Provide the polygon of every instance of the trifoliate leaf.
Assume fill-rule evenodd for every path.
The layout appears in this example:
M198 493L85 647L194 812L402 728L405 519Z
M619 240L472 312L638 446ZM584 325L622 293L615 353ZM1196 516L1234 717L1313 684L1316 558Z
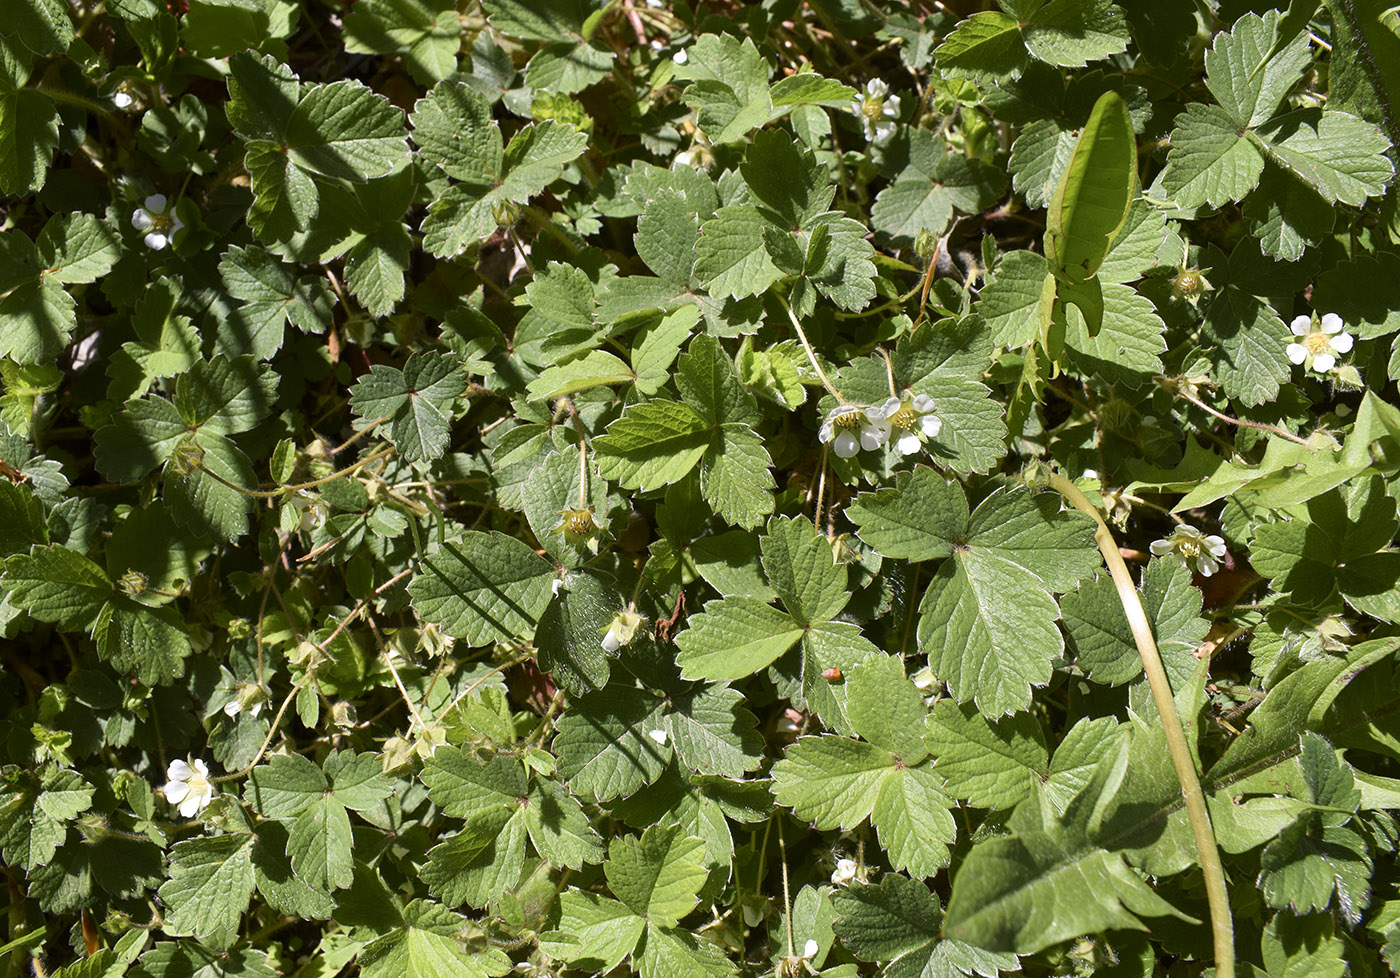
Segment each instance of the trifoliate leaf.
M411 356L401 370L381 364L373 365L370 373L359 380L351 397L351 408L365 423L388 416L389 434L396 448L408 461L422 461L438 458L446 451L450 437L451 404L467 387L467 378L455 356L433 353L418 353Z
M101 568L76 551L60 546L36 546L30 553L15 555L6 560L0 584L7 591L7 601L40 620L53 622L62 629L70 631L89 629L113 594L113 585Z
M772 70L757 49L752 38L739 39L731 35L706 33L700 36L687 51L685 63L677 75L693 80L683 93L687 104L696 109L700 128L716 143L730 142L769 120L773 106L768 80Z
M1160 356L1168 347L1162 335L1165 327L1152 302L1126 285L1102 284L1102 324L1096 333L1092 332L1078 306L1066 306L1066 345L1083 371L1139 387L1163 369Z
M769 581L792 616L804 625L834 618L848 601L846 567L837 563L830 543L803 516L795 519L780 517L769 521L767 532L760 540L763 566Z
M980 297L976 310L992 332L993 342L998 346L1016 348L1034 341L1040 332L1042 319L1049 320L1049 301L1053 301L1053 284L1047 301L1046 295L1049 266L1044 258L1030 251L1018 250L1004 256Z
M357 958L364 978L481 978L502 973L509 968L508 960L496 949L466 951L455 937L465 924L464 918L442 906L425 900L415 900L404 907L402 924L365 946Z
M268 359L282 346L284 325L289 321L303 331L323 332L331 322L331 296L322 279L307 276L297 281L290 268L278 262L262 249L233 247L220 259L220 272L229 294L243 302L218 334L217 351L233 357L249 353L258 359Z
M426 558L408 588L414 607L425 621L440 623L447 633L478 647L492 641L511 642L529 638L552 596L553 566L520 540L498 533L465 532L461 544L446 543L439 553Z
M90 283L109 272L119 254L118 238L111 228L90 214L55 214L43 227L36 244L19 231L11 230L0 241L0 260L7 268L0 278L0 355L21 364L41 363L54 359L63 349L77 324L76 303L63 285Z
M1383 154L1390 143L1377 127L1350 114L1338 111L1323 112L1301 110L1279 116L1257 130L1271 159L1289 170L1316 189L1327 200L1359 207L1370 197L1381 194L1394 175L1394 167Z
M755 526L775 508L772 492L776 485L771 470L772 460L759 435L745 423L725 423L712 433L710 443L701 461L700 482L702 494L716 514L729 523L746 528Z
M1176 118L1166 168L1160 176L1160 183L1174 204L1186 210L1208 204L1213 207L1240 200L1256 186L1264 165L1265 157L1259 148L1240 134L1238 125L1225 110L1213 105L1192 103Z
M1261 299L1236 288L1228 287L1219 292L1209 307L1203 331L1204 336L1218 344L1220 354L1214 361L1213 370L1224 391L1247 405L1257 405L1272 400L1292 371L1285 350L1291 339L1288 329L1273 308Z

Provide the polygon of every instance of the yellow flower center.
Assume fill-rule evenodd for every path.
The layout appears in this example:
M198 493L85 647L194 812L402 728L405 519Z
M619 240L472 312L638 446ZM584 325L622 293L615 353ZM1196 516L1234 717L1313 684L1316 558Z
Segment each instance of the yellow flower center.
M1183 555L1189 558L1198 558L1203 552L1203 547L1202 542L1194 538L1185 537L1178 539L1178 546Z
M167 234L170 232L174 225L173 218L168 211L167 212L151 213L149 215L151 222L151 230Z
M594 520L592 514L587 511L575 511L568 516L567 529L570 534L582 536L590 534L594 527Z
M1309 333L1302 341L1302 345L1312 354L1316 355L1330 351L1331 341L1330 335L1320 331Z
M902 404L900 408L887 418L890 426L903 430L911 430L918 420L918 415L909 404Z
M865 118L871 121L877 121L881 119L883 112L884 98L880 96L867 96L862 107Z
M832 423L835 428L845 430L851 430L859 428L862 424L863 420L863 414L858 411L850 411L836 416L832 419Z

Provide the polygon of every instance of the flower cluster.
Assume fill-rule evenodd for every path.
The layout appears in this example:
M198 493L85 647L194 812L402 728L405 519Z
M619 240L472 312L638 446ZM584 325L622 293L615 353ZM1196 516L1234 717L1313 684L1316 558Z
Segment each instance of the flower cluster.
M832 410L819 430L820 443L830 443L837 457L850 458L862 450L873 451L894 437L896 449L905 456L917 453L927 439L936 437L942 429L942 422L934 413L934 403L928 395L920 394L910 398L891 397L880 406L863 406L843 404Z

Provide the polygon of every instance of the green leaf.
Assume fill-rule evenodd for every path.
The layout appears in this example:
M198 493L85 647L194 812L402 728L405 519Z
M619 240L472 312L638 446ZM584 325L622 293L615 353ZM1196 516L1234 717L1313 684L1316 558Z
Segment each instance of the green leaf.
M775 129L759 131L750 144L740 171L756 203L769 212L768 217L778 226L793 229L806 227L816 218L827 211L836 191L826 180L826 167L818 163L813 152L803 149L786 133Z
M99 613L113 595L113 584L101 568L76 551L57 545L35 546L30 553L11 556L5 561L0 583L7 593L7 601L40 620L53 622L65 631L82 630L92 627Z
M705 844L701 839L683 835L678 827L651 826L640 838L620 837L613 840L604 869L609 888L633 912L659 927L674 927L696 904L699 891L707 876L703 860Z
M897 473L895 487L860 494L846 512L857 528L861 540L885 556L916 561L940 559L953 553L954 542L964 535L970 513L965 495L958 483L945 479L929 466L917 466L910 470Z
M999 11L982 11L962 19L933 54L938 67L947 73L988 80L1015 78L1020 76L1026 62L1026 53L1017 19Z
M580 869L586 864L594 864L603 861L603 847L600 837L588 820L579 801L560 784L551 780L537 780L531 789L523 817L529 836L537 851L554 867Z
M557 733L554 743L560 772L568 781L570 789L581 796L598 801L606 801L633 793L643 785L654 782L665 769L672 755L671 745L651 735L653 731L664 731L664 706L615 683L604 690L579 699L572 711L561 716L556 725Z
M685 630L676 635L677 661L687 679L724 680L744 678L764 668L793 646L803 635L805 629L790 616L758 600L741 595L709 602L702 613L691 617Z
M847 678L847 716L851 725L863 739L894 754L906 765L917 765L927 754L922 738L926 712L922 697L914 684L905 677L902 661L895 657L877 657L856 667Z
M699 127L715 143L730 142L768 121L773 112L773 104L768 82L772 69L756 48L752 38L740 39L727 34L703 33L688 49L685 63L677 72L678 77L693 80L683 93L687 104L697 110Z
M946 780L948 793L979 808L1010 809L1032 794L1036 782L1047 776L1050 760L1039 721L1033 715L1023 714L991 720L982 716L973 704L959 705L950 700L941 700L929 716L925 738L928 750L934 756L936 769Z
M1301 110L1280 116L1258 129L1258 137L1270 158L1312 186L1327 200L1359 207L1370 197L1381 194L1394 175L1394 166L1384 154L1391 143L1375 125L1344 112Z
M1024 346L1034 341L1040 333L1043 322L1049 319L1049 301L1053 301L1054 291L1048 263L1043 257L1029 251L1018 250L1006 254L997 266L994 275L983 290L976 308L979 315L991 330L993 342L998 346L1013 348Z
M579 695L604 687L610 675L610 659L600 640L625 602L614 581L604 575L584 571L565 576L560 596L550 604L540 619L535 638L540 667L552 675L556 683Z
M803 625L832 619L844 608L848 600L846 568L838 563L830 544L805 517L770 519L766 533L760 540L763 567L770 583L794 619Z
M546 945L550 952L564 955L576 962L586 962L602 971L610 971L633 952L646 929L646 921L633 913L623 903L588 892L572 889L561 895L559 925L562 934L575 939L577 943L561 947L557 952Z
M702 494L716 514L728 522L743 527L754 527L771 513L774 507L773 490L776 484L771 471L772 460L759 435L745 423L726 423L712 433L711 441L701 461L700 482Z
M0 70L0 193L15 196L22 196L37 192L43 187L59 140L59 114L52 100L46 93L23 85L27 70L20 71L17 78L10 70ZM7 59L8 55L0 54L0 59Z
M289 321L303 331L324 332L331 322L331 297L322 280L308 276L297 281L292 270L274 259L263 249L234 247L225 252L219 263L220 273L229 294L243 303L233 314L228 325L219 331L216 346L219 352L234 357L249 353L258 359L268 359L282 347L284 327Z
M656 400L630 406L594 443L600 473L606 478L618 481L624 489L651 490L678 481L692 469L709 447L712 433L693 409L683 404Z
M48 543L48 535L42 506L36 495L27 488L5 481L0 483L0 559L16 554L29 554L32 545Z
M547 400L603 386L610 386L634 382L636 378L632 370L616 356L601 350L593 350L581 358L564 364L549 367L528 385L529 395L536 400Z
M294 824L289 834L288 849L293 871L311 887L319 889L337 889L349 886L353 876L351 827L344 807L333 798L323 797L313 801Z
M291 820L296 818L329 789L329 782L315 763L299 755L274 755L265 763L254 768L245 784L244 797L264 818Z
M1100 97L1078 139L1046 212L1045 252L1053 274L1073 284L1093 279L1107 254L1108 247L1126 219L1137 189L1137 157L1135 136L1125 101L1111 90Z
M842 943L862 961L891 961L884 973L889 978L956 978L960 975L994 976L1000 972L1017 970L1018 964L1015 954L987 951L962 942L941 938L943 916L938 898L922 883L897 874L885 874L877 885L859 885L833 891L830 900L839 917L833 926Z
M411 115L413 138L422 156L441 167L453 179L485 189L497 183L502 173L503 143L499 126L492 120L490 104L485 97L463 81L442 81L435 85L426 96L417 102Z
M1121 856L1094 844L1101 794L1113 792L1124 771L1127 751L1120 749L1116 761L1101 764L1095 779L1060 818L1045 799L1036 798L1018 807L1009 825L1012 834L979 842L970 851L955 879L943 931L949 936L988 950L1030 954L1075 935L1112 928L1145 930L1140 916L1180 915L1127 866Z
M1281 13L1276 10L1268 10L1262 15L1247 13L1235 22L1230 31L1217 34L1210 49L1205 52L1206 83L1215 99L1241 127L1254 127L1272 117L1285 96L1302 77L1311 60L1306 31L1297 31L1290 37L1279 37Z
M425 621L440 623L447 633L477 647L493 641L508 642L528 639L552 597L553 566L520 540L495 532L466 531L460 544L446 543L438 553L424 559L419 572L411 579L408 589L413 605Z
M773 768L774 794L779 804L791 807L796 816L812 823L819 830L852 830L872 813L882 785L895 769L894 757L875 745L830 735L801 737L789 747L784 757Z
M725 685L699 686L673 697L674 710L665 716L665 730L680 762L697 773L742 780L745 774L761 765L763 757L763 742L757 731L757 721L753 714L743 707L744 696Z
M1240 134L1240 126L1220 107L1192 102L1176 118L1166 167L1158 180L1173 203L1185 210L1206 204L1217 208L1228 202L1239 201L1257 185L1266 159L1258 147Z
M1336 313L1342 317L1348 330L1361 339L1371 339L1400 330L1400 256L1393 253L1380 253L1375 255L1359 255L1355 260L1339 262L1318 276L1314 299L1317 308Z
M1140 387L1147 378L1160 373L1163 367L1160 355L1168 348L1163 335L1165 325L1157 315L1153 302L1124 284L1102 284L1102 322L1097 330L1091 329L1079 307L1067 307L1065 343L1073 355L1073 359L1085 371Z
M719 208L713 217L702 224L696 246L695 276L712 296L741 298L762 293L782 277L782 273L773 262L765 246L764 229L774 226L754 205L744 204Z
M1203 331L1204 336L1218 344L1220 354L1213 363L1214 373L1226 393L1254 407L1272 400L1292 372L1285 350L1291 339L1288 329L1272 307L1261 299L1236 288L1227 288L1220 291L1208 310Z
M306 171L328 177L361 182L397 171L409 163L402 111L358 82L341 81L323 85L306 86L282 134L290 160Z
M470 749L441 747L427 760L420 777L429 790L429 796L447 815L472 821L490 814L509 813L528 792L526 772L519 762L503 756L480 760Z
M404 908L402 925L394 928L371 942L360 951L358 961L362 974L367 978L478 978L502 973L509 968L508 960L496 949L467 951L455 937L466 923L464 918L442 906L425 900L414 900Z
M412 355L401 370L382 364L373 364L370 373L359 380L351 396L351 410L365 422L389 416L389 434L396 448L408 461L423 461L441 457L448 447L451 433L451 404L466 388L468 380L456 356L424 352Z
M270 413L276 397L277 376L265 365L256 362L250 357L228 358L220 356L210 361L197 361L188 372L181 374L177 380L174 403L182 419L189 425L217 435L228 435L246 431L254 427Z
M251 859L253 835L234 833L215 837L199 838L177 843L171 851L170 879L159 888L159 896L166 909L164 927L172 934L193 936L215 947L229 947L237 937L240 918L247 907L254 887L254 877Z

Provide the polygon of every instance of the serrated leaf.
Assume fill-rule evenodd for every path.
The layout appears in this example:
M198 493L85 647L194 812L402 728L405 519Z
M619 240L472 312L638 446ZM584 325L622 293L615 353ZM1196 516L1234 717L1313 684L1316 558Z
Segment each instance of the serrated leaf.
M1311 60L1306 32L1300 31L1287 39L1278 37L1281 14L1276 10L1267 10L1262 16L1248 12L1234 23L1230 31L1217 34L1210 49L1205 52L1206 84L1218 103L1243 127L1253 127L1272 117L1285 95L1301 79Z
M918 764L927 754L923 741L923 730L926 712L920 691L905 676L902 662L897 657L877 657L855 668L847 678L847 717L851 725L862 738L892 753L906 765Z
M685 677L691 679L726 680L743 678L767 666L789 649L802 637L805 629L790 616L767 604L749 597L736 596L709 602L702 613L689 619L687 628L676 636L677 660Z
M659 927L673 927L695 906L699 891L707 875L703 862L704 840L682 834L678 827L652 826L640 838L618 837L610 846L604 871L610 890L633 912Z
M770 583L794 619L803 625L831 619L843 609L848 600L846 567L836 562L836 556L830 544L805 517L779 517L769 521L766 534L760 539L763 567Z
M165 927L170 933L194 936L217 947L226 947L234 941L242 913L246 909L254 887L254 877L251 859L253 835L236 833L215 837L193 839L176 844L171 853L170 879L160 887L159 896L166 908Z
M701 418L688 406L674 402L655 400L634 405L609 426L607 433L594 441L600 473L606 478L616 480L626 489L651 490L677 481L685 476L706 452L712 436Z
M871 815L883 783L895 770L894 759L889 753L871 744L830 735L800 737L773 768L774 794L779 804L791 807L796 816L812 823L819 830L841 829L848 832Z
M1213 207L1240 200L1258 184L1265 159L1260 149L1240 134L1239 127L1226 111L1216 106L1192 102L1176 117L1166 168L1159 178L1164 190L1179 208L1189 209L1208 204Z
M925 740L936 770L946 781L946 792L979 808L1010 809L1031 795L1036 782L1048 775L1049 755L1039 721L1028 713L992 720L982 716L973 704L959 705L950 700L941 700L929 716Z
M357 958L364 978L482 978L503 972L502 963L509 967L507 959L495 949L467 952L454 935L465 925L465 919L442 906L425 900L415 900L404 908L402 926L396 927L365 946Z
M664 705L615 684L579 700L574 709L559 718L554 746L560 771L576 794L593 800L604 801L629 794L659 777L670 761L672 748L649 735L650 731L664 729Z
M764 229L773 225L752 204L720 207L713 217L702 224L696 246L695 276L712 296L740 298L760 294L782 277L782 273L770 257L764 242Z
M1073 284L1093 280L1108 251L1109 245L1125 221L1137 188L1137 153L1133 127L1125 101L1111 90L1100 97L1079 136L1047 209L1045 255L1055 276Z
M743 707L744 696L725 685L700 686L673 697L674 710L666 715L664 728L680 762L699 774L721 776L739 780L762 763L762 739L757 732L757 721L753 714Z
M424 352L412 355L401 370L381 364L372 365L371 372L357 383L351 397L351 409L365 422L389 416L389 434L396 448L408 461L422 461L440 457L447 449L450 437L451 404L467 387L467 378L455 356Z
M50 621L69 631L89 628L113 594L113 585L101 568L76 551L56 545L34 547L29 554L19 554L6 559L0 585L7 591L7 601L42 621Z
M423 560L420 570L407 587L415 609L425 620L441 624L446 632L477 647L493 641L510 642L529 638L552 596L553 566L520 540L495 532L466 531L460 544L448 543L438 553Z

